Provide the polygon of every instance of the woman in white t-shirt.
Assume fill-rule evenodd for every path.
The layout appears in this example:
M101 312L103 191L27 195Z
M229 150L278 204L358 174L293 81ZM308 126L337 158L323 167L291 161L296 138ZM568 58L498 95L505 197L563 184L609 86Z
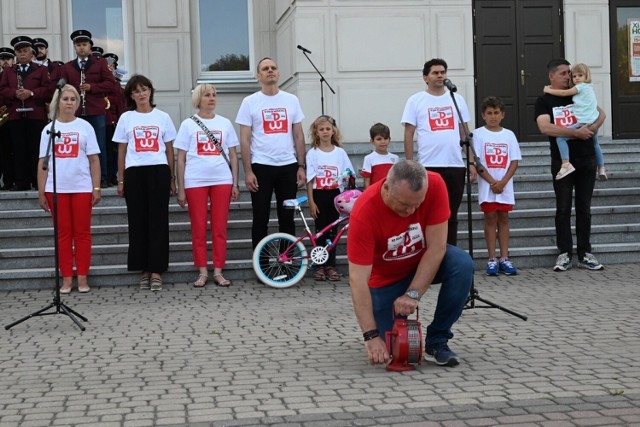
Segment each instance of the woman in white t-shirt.
M124 92L128 110L120 117L112 141L119 143L118 152L118 194L126 199L129 237L128 271L142 271L140 289L162 290L162 273L168 270L169 250L169 197L175 194L173 142L176 136L175 126L168 114L156 108L153 102L154 89L150 80L143 75L133 75L125 87Z
M179 129L174 145L177 150L177 173L178 187L177 202L183 208L188 205L191 227L194 264L199 270L199 276L192 286L204 287L208 281L207 260L207 209L210 202L210 218L212 239L213 281L217 286L228 287L232 282L224 278L222 271L226 261L227 233L227 225L230 202L239 198L238 173L238 159L236 149L239 143L235 130L231 122L226 118L215 114L216 100L216 88L211 84L200 84L194 89L192 95L192 106L198 110L197 114L184 120ZM207 132L211 133L217 142L208 136Z
M87 279L91 258L91 208L101 200L99 149L93 127L83 119L75 117L75 113L80 103L80 96L74 87L67 84L60 91L56 91L50 104L50 110L52 115L57 103L59 107L54 130L61 133L55 139L53 148L49 148L51 122L44 128L41 135L38 168L38 180L39 204L45 211L53 213L53 208L57 209L57 221L59 260L59 267L63 280L59 293L66 294L70 293L73 286L73 268L75 263L79 292L85 293L90 291ZM42 170L46 158L48 162L47 169ZM54 189L56 194L56 201L54 205ZM54 168L55 170L55 189L54 186Z

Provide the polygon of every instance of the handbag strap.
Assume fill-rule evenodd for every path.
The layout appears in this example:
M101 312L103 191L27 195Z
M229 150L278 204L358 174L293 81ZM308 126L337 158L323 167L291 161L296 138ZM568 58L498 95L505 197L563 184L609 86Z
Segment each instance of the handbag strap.
M209 139L213 142L215 146L220 152L230 168L232 170L230 161L228 157L224 151L219 141L214 135L197 116L193 115L190 118L205 132Z

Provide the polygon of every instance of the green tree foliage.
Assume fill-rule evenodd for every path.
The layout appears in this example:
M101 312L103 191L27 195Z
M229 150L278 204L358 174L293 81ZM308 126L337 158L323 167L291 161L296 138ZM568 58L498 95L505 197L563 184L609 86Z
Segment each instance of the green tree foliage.
M206 71L244 71L249 70L249 58L247 55L227 54L222 56L217 60L211 64L206 67Z

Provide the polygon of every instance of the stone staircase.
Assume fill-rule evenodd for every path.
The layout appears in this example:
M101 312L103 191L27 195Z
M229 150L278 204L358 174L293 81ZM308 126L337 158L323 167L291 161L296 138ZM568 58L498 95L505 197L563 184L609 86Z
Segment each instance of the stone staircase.
M640 140L602 140L610 180L596 183L592 204L592 237L593 251L604 265L640 261ZM0 192L0 290L21 289L44 289L52 286L54 274L53 228L50 216L38 208L36 191L28 192ZM510 256L518 268L552 266L556 256L554 218L555 205L549 169L549 150L547 142L521 143L523 159L515 176L516 207L510 216L511 222ZM93 252L90 283L94 285L125 285L138 283L138 272L131 273L126 270L127 236L126 206L123 199L118 197L114 188L103 189L103 200L93 211ZM224 274L230 279L249 279L255 277L251 266L251 242L250 238L251 214L249 194L243 189L240 201L232 203L228 228L228 259ZM196 275L192 262L189 219L186 211L172 201L170 208L170 269L163 277L166 282L186 282L194 280ZM477 268L484 269L487 255L483 233L483 220L477 204L476 188L472 185L472 213L473 247ZM468 250L468 229L466 196L459 212L459 245ZM371 151L370 144L355 144L347 147L354 167L360 168L363 157ZM338 247L339 270L346 272L344 244ZM402 153L402 143L393 143L392 152ZM270 231L278 231L273 211Z

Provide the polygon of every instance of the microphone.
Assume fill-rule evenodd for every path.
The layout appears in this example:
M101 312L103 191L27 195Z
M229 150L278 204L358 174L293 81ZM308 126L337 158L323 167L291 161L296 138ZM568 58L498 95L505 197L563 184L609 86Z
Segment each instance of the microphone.
M61 78L58 82L56 86L56 89L62 89L67 83L65 79L63 78Z
M310 54L313 53L309 50L300 45L297 45L297 48L306 53Z
M444 85L452 92L456 92L457 91L457 87L448 79L445 79L444 81Z

